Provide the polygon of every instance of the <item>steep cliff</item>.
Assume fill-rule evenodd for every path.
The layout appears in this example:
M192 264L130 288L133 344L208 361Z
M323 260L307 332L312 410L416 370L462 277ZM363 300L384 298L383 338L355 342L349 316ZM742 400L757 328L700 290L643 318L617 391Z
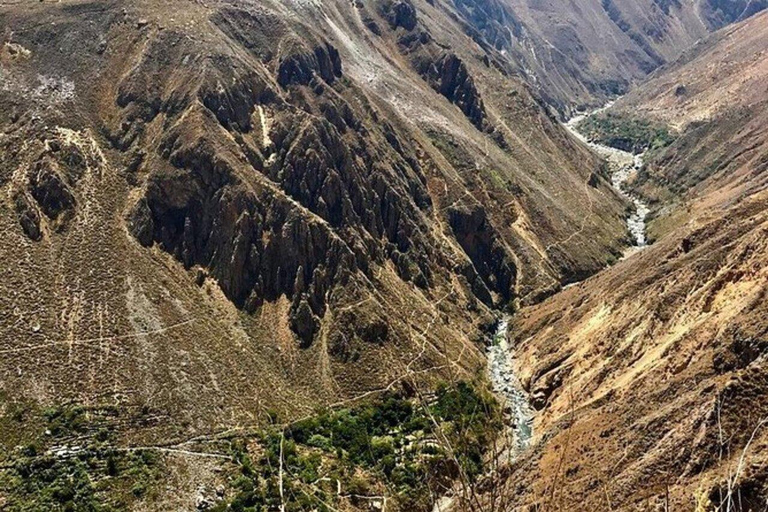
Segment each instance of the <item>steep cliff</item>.
M475 376L483 364L481 333L491 320L488 308L532 301L558 290L562 284L602 268L625 244L624 205L601 173L599 161L570 139L523 82L506 75L497 55L484 52L441 7L419 2L362 3L352 8L345 2L74 2L19 4L2 9L1 97L2 260L12 262L2 285L2 393L16 401L88 403L114 400L123 411L154 411L155 421L127 420L123 433L128 439L177 439L267 421L269 410L291 419L316 408L420 378L429 383L449 375Z

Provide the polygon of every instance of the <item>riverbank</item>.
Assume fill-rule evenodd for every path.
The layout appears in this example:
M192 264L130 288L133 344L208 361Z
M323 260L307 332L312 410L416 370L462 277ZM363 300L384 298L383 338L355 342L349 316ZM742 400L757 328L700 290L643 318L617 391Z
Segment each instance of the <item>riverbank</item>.
M625 191L624 185L631 175L641 169L643 164L643 154L636 155L629 152L590 141L575 128L585 119L601 112L613 105L613 101L598 109L574 117L564 124L565 128L575 137L587 145L600 156L607 160L611 173L611 183L620 195L633 203L634 210L627 220L628 229L635 244L624 251L624 258L647 246L646 225L646 220L650 210L648 206L638 197Z
M495 393L502 403L508 423L507 439L509 444L508 455L510 460L530 445L533 438L533 411L528 394L523 388L514 370L513 353L508 344L508 320L506 316L499 321L491 343L487 349L488 373ZM639 171L643 164L642 155L635 155L622 150L591 142L577 131L576 127L583 119L609 108L613 103L609 103L600 109L574 117L564 125L569 132L588 146L607 161L611 170L611 182L616 191L634 204L634 211L627 219L627 228L635 244L625 250L624 258L647 246L646 231L646 218L649 212L648 206L640 199L624 190L624 184L632 173Z

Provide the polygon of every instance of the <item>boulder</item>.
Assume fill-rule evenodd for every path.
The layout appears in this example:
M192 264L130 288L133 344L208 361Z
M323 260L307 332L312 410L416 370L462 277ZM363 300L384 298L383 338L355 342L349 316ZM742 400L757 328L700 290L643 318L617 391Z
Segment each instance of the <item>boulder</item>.
M320 325L318 320L314 315L311 308L305 298L302 298L291 313L290 321L292 330L298 335L302 348L306 348L311 345L315 334L319 329Z
M37 209L24 193L18 193L15 198L15 205L17 214L22 228L27 236L34 241L38 241L42 238L41 223L40 215Z
M61 175L55 162L48 158L44 158L34 164L29 175L30 192L39 205L44 214L52 220L58 219L61 215L72 211L76 202L74 195Z
M386 18L393 30L401 27L408 31L412 30L416 27L418 22L415 8L410 0L399 0L384 7Z
M131 211L128 222L128 226L129 230L139 242L143 246L147 247L152 245L154 236L154 222L150 208L146 198L141 198L134 206Z

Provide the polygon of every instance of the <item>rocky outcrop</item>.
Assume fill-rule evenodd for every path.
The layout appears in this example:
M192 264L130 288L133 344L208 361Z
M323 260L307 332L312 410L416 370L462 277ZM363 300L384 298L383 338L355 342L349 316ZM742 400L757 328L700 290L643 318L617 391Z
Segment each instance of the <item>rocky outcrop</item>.
M242 132L249 132L252 128L252 115L254 111L254 105L272 101L275 94L269 89L261 78L254 73L246 73L237 77L234 86L226 87L221 87L220 82L210 79L206 81L200 93L203 105L215 114L220 124L226 128Z
M567 363L563 364L566 357L561 357L542 365L542 367L537 369L530 387L531 404L536 410L540 410L544 409L549 401L551 396L560 388L564 380L569 374L571 368Z
M432 87L452 103L456 105L473 124L482 131L488 130L490 126L482 99L472 77L463 61L454 53L446 52L433 61L426 59L419 59L416 65L417 69Z
M292 328L296 333L301 341L301 346L306 348L311 344L316 333L319 329L319 322L317 318L314 314L306 299L302 298L292 310L290 320Z
M487 218L485 210L478 205L463 207L453 207L448 210L448 220L454 235L471 260L481 279L487 289L497 293L503 303L514 297L516 281L516 267L501 243L497 233ZM471 284L474 280L474 276L470 273L465 275ZM479 297L489 300L483 293Z
M432 38L428 30L419 23L415 8L410 0L385 1L380 7L380 13L389 23L392 30L404 29L406 33L398 36L398 42L401 52L408 56L417 72L428 82L433 89L457 106L472 123L482 131L492 132L493 130L488 121L485 107L472 77L467 67L458 55L450 51L446 51L444 46L438 45Z
M74 208L76 201L72 192L62 176L53 160L44 158L35 163L29 175L30 192L39 205L43 213L52 220L56 220L63 216Z
M298 44L280 58L277 76L278 83L283 87L287 87L291 85L309 85L316 76L330 84L342 76L342 65L338 50L329 43L316 45L311 51L307 51L302 45Z
M14 205L21 225L25 232L32 240L39 241L42 237L43 230L42 225L46 222L54 231L63 231L75 213L77 202L75 190L78 182L86 170L87 166L86 157L76 144L62 142L57 134L44 134L46 145L42 152L29 166L23 188L14 194Z
M307 293L314 297L322 297L330 283L341 279L341 273L354 271L356 267L354 255L340 239L333 234L327 225L298 210L285 198L275 194L267 188L255 189L246 186L238 177L233 165L214 150L214 143L205 137L184 142L172 139L165 142L170 146L170 160L176 168L151 176L145 198L137 203L131 215L131 226L136 237L143 243L155 242L182 261L185 266L200 265L209 269L211 275L217 279L225 294L241 307L253 309L264 300L274 300L283 294L290 297ZM297 326L303 339L308 336L306 305L311 305L315 315L323 315L325 302L314 300L297 303Z
M128 226L130 231L143 246L149 246L153 244L155 233L155 228L153 214L146 197L142 197L132 208L128 221Z
M27 236L34 241L38 241L42 238L41 223L40 215L36 207L27 197L22 191L15 195L14 201L16 212L18 216L19 222Z
M409 32L415 28L418 22L416 10L411 0L397 0L393 2L391 1L384 2L381 6L382 13L387 20L392 29L402 28Z

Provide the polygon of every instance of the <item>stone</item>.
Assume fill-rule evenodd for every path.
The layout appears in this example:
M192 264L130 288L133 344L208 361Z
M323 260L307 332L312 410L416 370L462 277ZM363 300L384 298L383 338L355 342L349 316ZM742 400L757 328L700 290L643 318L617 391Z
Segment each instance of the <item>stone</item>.
M547 402L547 398L546 394L542 391L537 391L531 395L531 405L535 410L540 411L546 406Z
M386 8L386 16L390 26L394 29L401 27L408 31L413 30L416 26L418 21L417 19L416 10L410 0L398 0Z
M50 159L44 158L34 164L29 176L30 184L30 192L39 205L44 214L52 220L57 220L62 213L69 212L74 208L76 201L72 192L57 168L56 164Z
M18 193L15 198L15 205L20 225L27 236L34 241L38 241L42 239L41 222L40 215L37 209L29 200L26 195L22 193Z
M319 329L319 322L313 313L306 299L302 298L299 302L297 307L291 312L291 327L300 339L302 348L306 348L311 345L315 334Z
M154 221L146 198L141 198L135 205L131 212L128 223L129 231L134 235L141 245L148 247L152 245L154 236Z

